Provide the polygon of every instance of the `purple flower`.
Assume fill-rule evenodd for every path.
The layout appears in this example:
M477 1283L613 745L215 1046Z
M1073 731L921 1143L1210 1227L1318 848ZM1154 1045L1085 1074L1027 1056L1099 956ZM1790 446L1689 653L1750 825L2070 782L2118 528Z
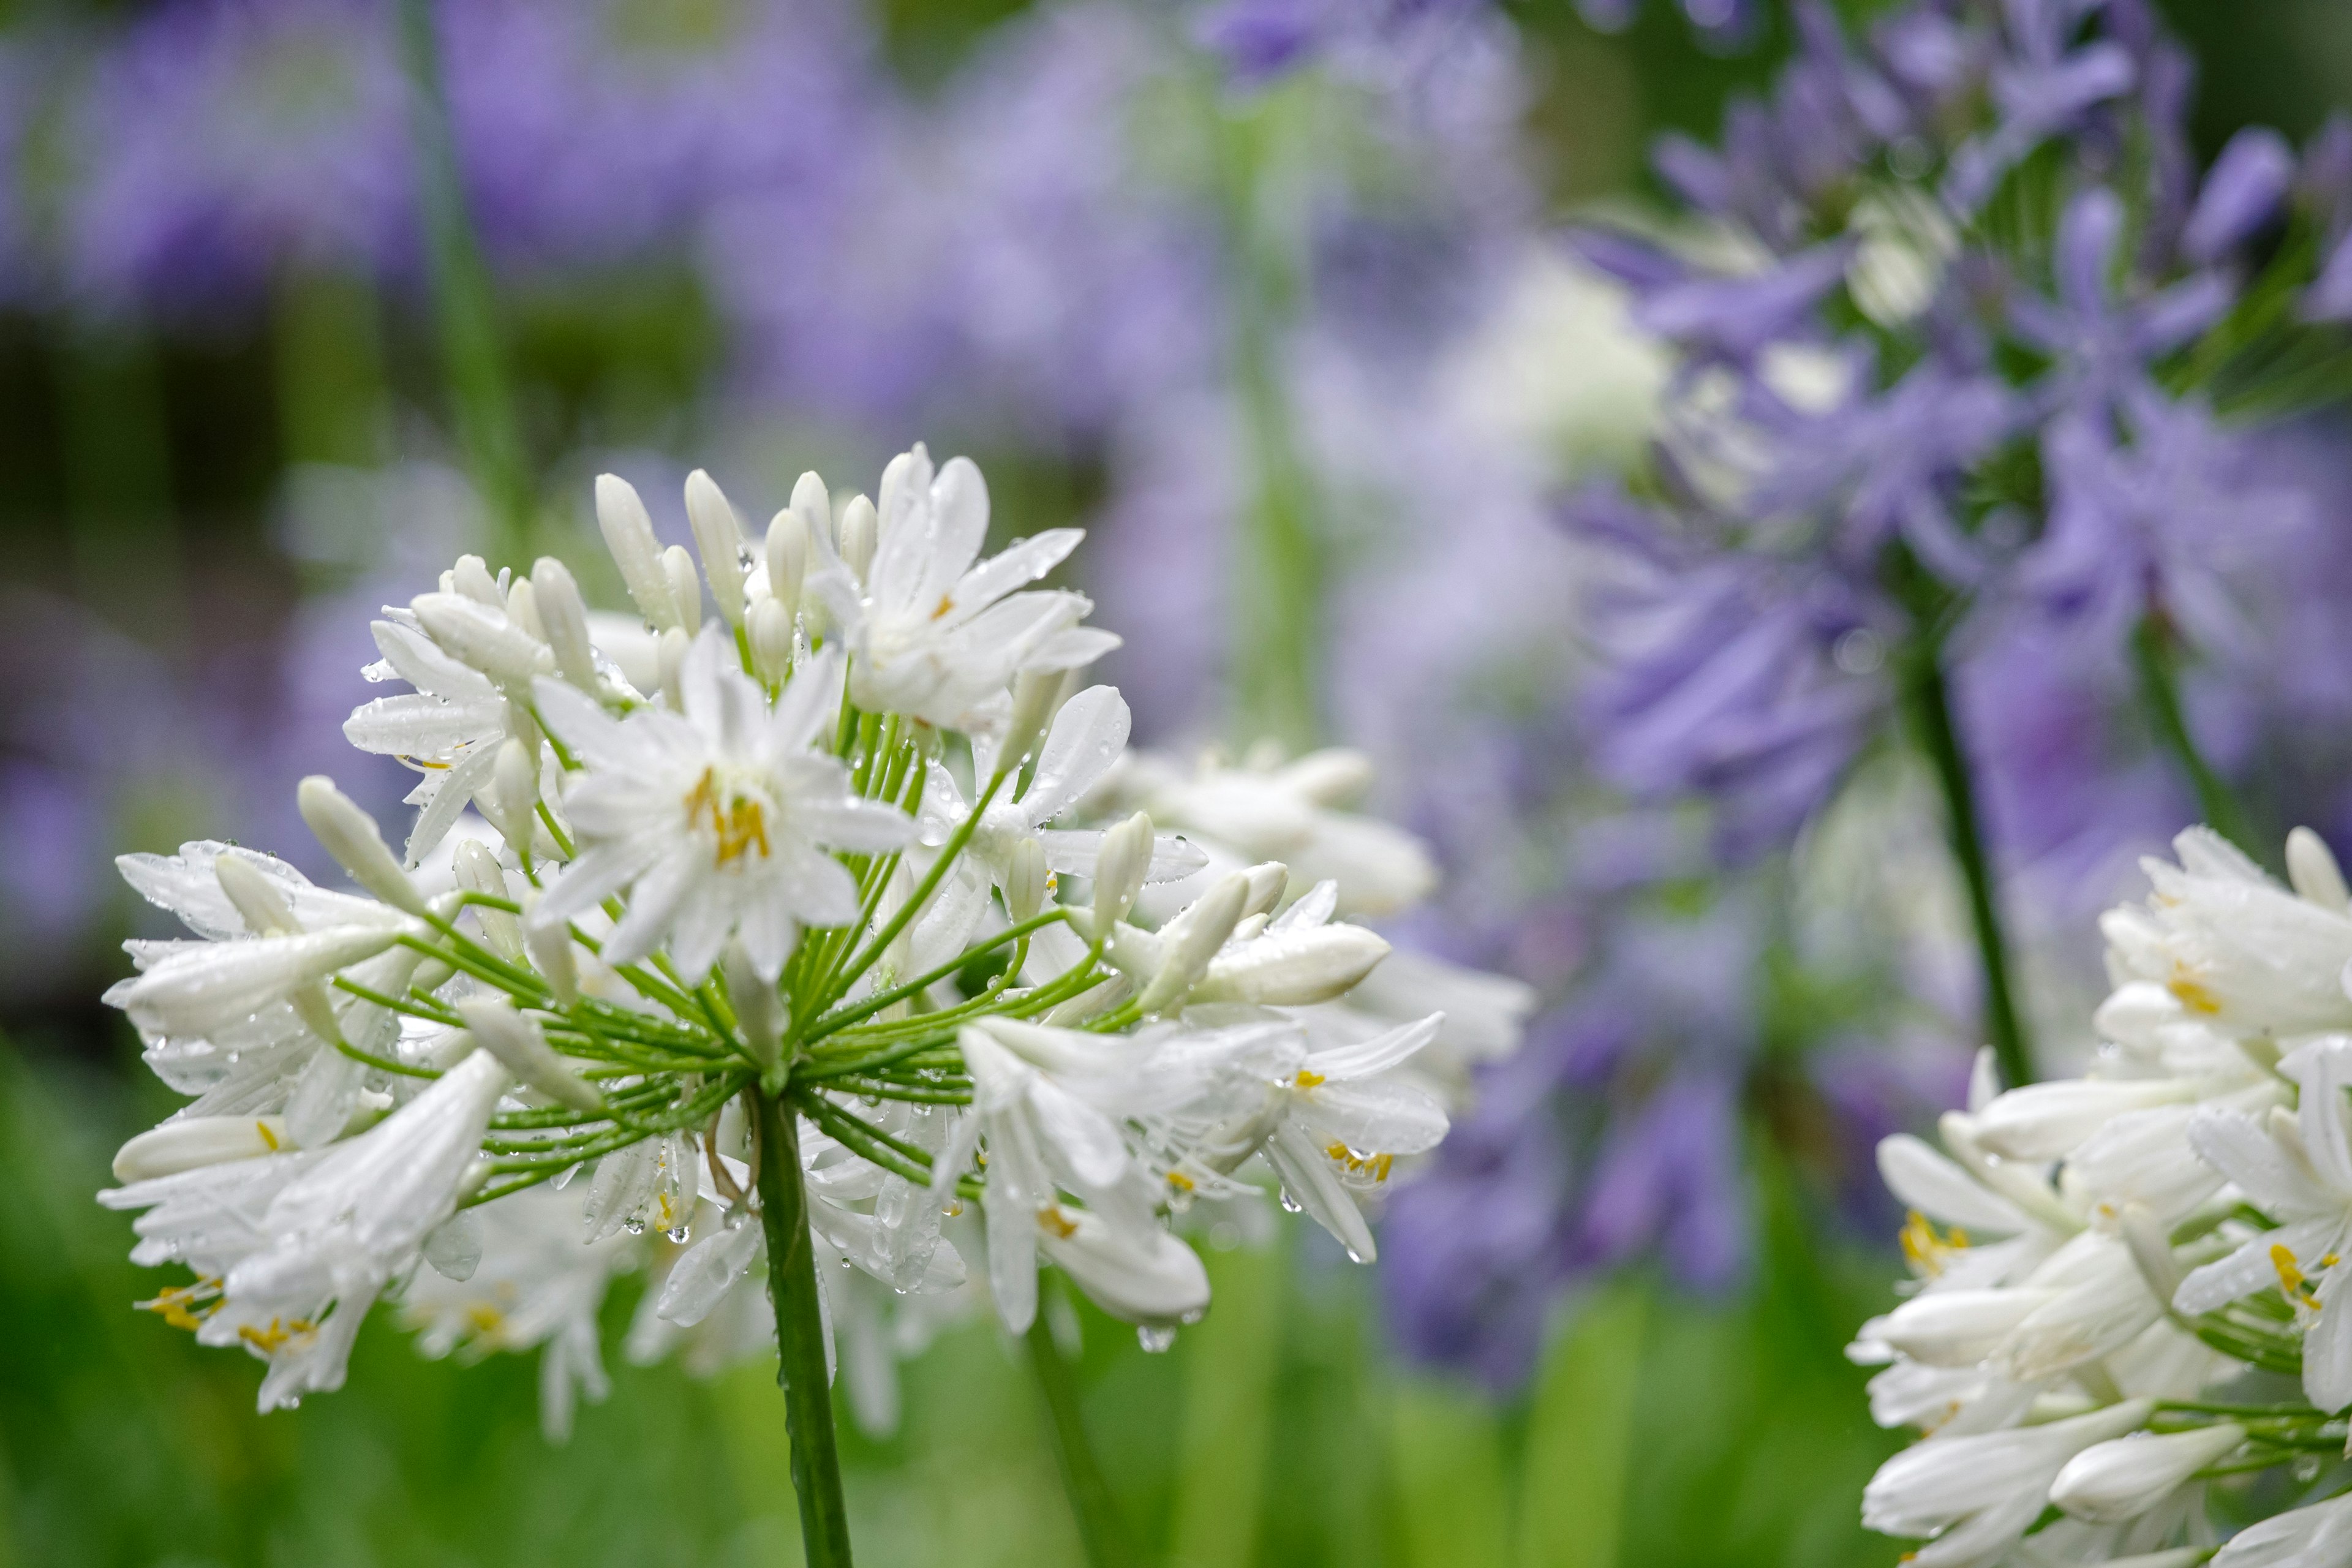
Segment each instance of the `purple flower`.
M1990 87L2001 118L1991 132L1965 143L1955 151L1943 188L1946 198L1959 211L1972 212L1992 194L2003 174L2042 143L2079 125L2086 112L2130 91L2140 79L2132 53L2113 37L2078 37L2084 6L2071 0L2006 0L2002 35L2008 50L1993 67Z
M2233 291L2228 280L2213 272L2199 272L2152 294L2111 294L2108 279L2121 240L2126 214L2120 198L2104 187L2091 187L2073 198L2061 219L2053 263L2055 300L2022 292L2011 302L2011 322L2021 340L2061 362L2061 384L2069 399L2084 408L2111 401L2143 381L2148 363L2190 342L2220 320L2231 304Z
M2201 266L2215 263L2280 214L2295 175L2294 154L2284 137L2266 127L2249 127L2235 134L2210 170L2181 236L2181 250L2189 261Z

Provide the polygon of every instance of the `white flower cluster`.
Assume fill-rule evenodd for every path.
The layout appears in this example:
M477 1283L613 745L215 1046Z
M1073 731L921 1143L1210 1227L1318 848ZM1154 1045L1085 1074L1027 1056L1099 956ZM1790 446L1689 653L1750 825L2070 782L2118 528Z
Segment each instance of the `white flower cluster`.
M891 1360L982 1292L965 1259L983 1248L985 1297L1015 1332L1033 1320L1041 1260L1158 1343L1210 1304L1202 1264L1171 1227L1194 1200L1259 1201L1251 1161L1359 1258L1374 1251L1359 1200L1444 1136L1459 1061L1510 1048L1530 998L1512 984L1423 961L1370 986L1389 944L1341 914L1398 908L1429 888L1429 860L1410 837L1340 809L1365 771L1349 752L1193 770L1127 755L1127 705L1077 671L1115 645L1079 593L1035 587L1081 537L1055 530L982 560L989 498L971 462L934 466L919 446L843 505L808 474L753 551L727 498L698 471L684 497L698 553L660 546L641 498L616 478L598 481L598 521L639 618L592 615L561 561L499 574L471 555L375 624L379 679L408 686L354 712L348 738L420 773L404 856L326 778L302 784L305 820L365 893L322 889L279 858L216 842L121 860L132 886L186 923L194 939L131 943L139 973L109 994L141 1030L151 1066L194 1103L121 1150L107 1205L139 1211L137 1259L194 1271L145 1305L211 1344L240 1344L267 1363L263 1409L339 1385L357 1324L378 1298L397 1299L429 1355L543 1348L544 1418L554 1432L604 1387L596 1319L612 1279L653 1272L626 1348L707 1370L775 1345L768 1220L803 1210L827 1330L846 1355L859 1412L887 1422ZM1315 879L1297 879L1265 847L1293 849Z
M1880 1425L1918 1426L1927 1436L1884 1465L1864 1493L1864 1522L1882 1532L1925 1541L1909 1559L1927 1568L2112 1562L2141 1568L2329 1568L2352 1562L2347 1409L2352 1399L2352 895L2325 844L2303 828L2288 839L2284 886L2215 834L2200 827L2176 839L2179 862L2147 861L2153 895L2103 919L2113 992L2095 1015L2101 1047L2084 1076L1999 1091L1982 1061L1966 1110L1942 1118L1942 1152L1905 1134L1881 1143L1880 1172L1911 1214L1902 1239L1916 1286L1899 1308L1864 1326L1851 1354L1885 1367L1869 1384Z

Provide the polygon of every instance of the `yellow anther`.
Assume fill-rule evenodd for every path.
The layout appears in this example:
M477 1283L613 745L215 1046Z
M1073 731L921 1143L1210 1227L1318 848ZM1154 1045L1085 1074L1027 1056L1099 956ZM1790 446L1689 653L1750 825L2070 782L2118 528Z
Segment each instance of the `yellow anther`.
M1367 1175L1376 1184L1386 1182L1393 1163L1393 1155L1384 1152L1360 1153L1336 1140L1324 1149L1327 1156L1353 1173Z
M216 1310L222 1285L217 1278L207 1277L187 1286L166 1288L153 1300L137 1304L139 1309L157 1313L171 1326L193 1332L202 1325L204 1320Z
M271 1152L279 1152L282 1146L278 1139L273 1132L265 1121L257 1120L255 1124L257 1134Z
M1066 1239L1076 1233L1077 1226L1055 1205L1051 1204L1039 1207L1036 1217L1039 1226L1059 1239Z
M1196 1184L1180 1172L1171 1170L1167 1174L1166 1179L1169 1185L1181 1192L1190 1193L1195 1190Z
M1966 1231L1957 1226L1939 1232L1936 1225L1919 1211L1910 1211L1899 1237L1901 1250L1915 1272L1931 1277L1941 1273L1949 1262L1950 1255L1971 1245Z
M761 805L756 798L735 795L722 801L715 768L706 768L684 803L690 823L707 816L718 843L718 861L722 865L735 861L754 847L763 859L772 854Z
M2195 978L2185 965L2176 964L2171 977L2168 983L2168 990L2191 1012L2210 1016L2218 1015L2221 1010L2221 1001L2210 988Z
M943 618L952 612L954 605L953 595L950 593L943 595L932 612L930 618L936 620Z
M2278 1276L2282 1291L2292 1299L2301 1295L2308 1282L2291 1249L2283 1244L2273 1244L2269 1250L2269 1257Z
M478 1334L487 1336L498 1333L506 1321L504 1313L486 1302L478 1302L467 1307L466 1315L470 1325Z
M1294 1080L1294 1087L1303 1089L1314 1089L1327 1081L1324 1076L1303 1068L1297 1072Z

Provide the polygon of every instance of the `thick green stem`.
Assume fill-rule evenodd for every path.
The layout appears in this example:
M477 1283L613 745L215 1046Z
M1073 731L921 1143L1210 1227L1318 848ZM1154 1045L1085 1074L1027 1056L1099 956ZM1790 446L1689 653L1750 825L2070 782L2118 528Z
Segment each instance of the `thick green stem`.
M1909 695L1920 742L1933 767L1945 803L1951 847L1964 878L1983 979L1984 1028L2008 1086L2014 1087L2033 1081L2036 1076L2031 1047L2018 1015L2011 984L2008 953L1990 865L1984 847L1971 777L1954 722L1937 647L1932 645L1919 649L1911 670Z
M2180 702L2175 673L2175 644L2168 627L2158 614L2150 613L2133 632L2132 647L2142 695L2157 733L2189 777L2206 823L2251 857L2263 858L2243 810L2229 784L2207 761L2189 729Z
M420 199L427 242L430 279L455 426L470 469L494 520L498 562L520 564L527 552L530 491L520 428L502 361L489 277L465 202L443 75L432 0L400 0L402 58L410 82L412 138L419 170Z
M1039 1310L1025 1336L1026 1347L1049 1417L1057 1464L1089 1563L1095 1568L1122 1568L1135 1561L1114 1498L1088 1444L1075 1377L1054 1336L1041 1299Z
M774 1095L754 1091L760 1154L758 1179L780 1352L779 1381L785 1394L792 1475L798 1500L805 1556L810 1568L846 1568L853 1559L838 1462L821 1309L798 1147L796 1118Z

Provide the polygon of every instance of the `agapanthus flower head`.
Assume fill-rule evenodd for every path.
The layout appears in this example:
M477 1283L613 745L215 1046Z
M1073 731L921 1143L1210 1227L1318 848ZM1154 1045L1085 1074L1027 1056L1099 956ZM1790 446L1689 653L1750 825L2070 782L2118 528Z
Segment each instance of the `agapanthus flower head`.
M1086 626L1083 595L1038 585L1079 541L1061 530L980 560L990 515L980 471L961 457L935 468L920 447L892 462L872 503L806 476L757 541L707 473L685 484L698 553L659 547L641 497L614 477L598 484L599 521L639 621L592 614L561 561L498 571L471 555L375 623L381 678L414 688L361 707L349 738L425 773L405 855L327 777L303 781L299 814L356 888L322 888L276 858L209 840L122 860L124 876L194 935L131 944L139 972L108 994L139 1028L157 1072L194 1103L121 1149L108 1204L142 1210L140 1260L194 1270L148 1305L169 1320L268 1360L264 1407L339 1385L356 1325L377 1297L397 1291L429 1354L541 1350L543 1417L557 1434L605 1387L595 1312L616 1273L660 1268L629 1349L716 1366L776 1335L788 1356L825 1356L825 1322L854 1338L863 1411L887 1412L889 1321L929 1321L898 1295L970 1303L980 1287L1012 1329L1032 1321L1041 1264L1156 1338L1207 1309L1209 1278L1174 1223L1196 1194L1244 1201L1275 1184L1366 1259L1374 1249L1363 1206L1445 1132L1444 1089L1417 1068L1446 1022L1423 996L1465 1007L1453 1048L1507 1051L1524 1007L1501 984L1433 970L1355 998L1389 951L1328 880L1303 888L1272 858L1204 876L1209 857L1100 788L1122 769L1128 715L1117 690L1074 679L1117 638ZM1404 835L1327 808L1363 782L1361 760L1328 752L1255 784L1301 858L1390 905L1426 889L1425 855ZM948 1222L976 1202L986 1234L950 1241ZM1143 912L1147 883L1181 889Z

